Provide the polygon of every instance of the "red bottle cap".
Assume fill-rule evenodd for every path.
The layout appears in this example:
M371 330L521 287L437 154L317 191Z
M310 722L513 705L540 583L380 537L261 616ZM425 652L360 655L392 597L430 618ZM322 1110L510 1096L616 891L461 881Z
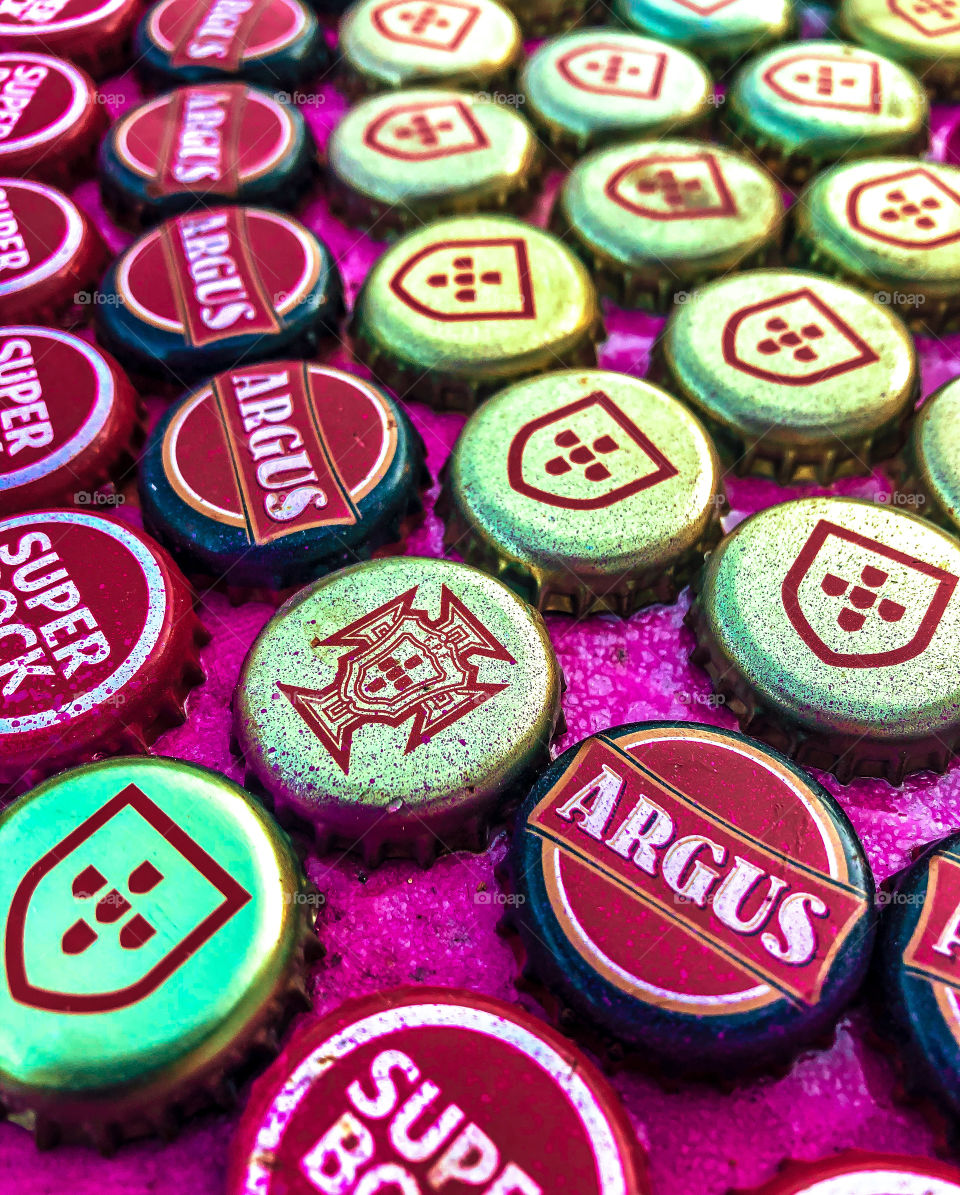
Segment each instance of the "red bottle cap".
M68 187L91 171L96 147L108 124L106 108L99 102L95 86L87 74L70 63L44 54L23 52L0 53L0 175L26 177Z
M791 1163L771 1182L753 1191L751 1195L960 1195L960 1169L928 1158L918 1158L857 1151L849 1151L832 1158L812 1163Z
M23 179L0 178L0 324L31 322L70 327L88 317L90 300L107 260L107 248L90 221L67 196L52 187Z
M614 1091L590 1062L563 1037L513 1005L478 994L443 988L407 988L352 1001L300 1033L256 1086L236 1137L227 1185L228 1195L357 1195L376 1192L476 1192L481 1195L536 1195L566 1191L580 1195L646 1195L650 1190L636 1137Z
M0 522L0 798L16 795L57 771L100 755L143 752L164 728L183 720L183 704L187 691L203 679L196 651L207 635L193 611L190 587L165 552L143 535L122 524L74 509L23 514Z
M0 50L46 52L58 55L85 69L96 78L103 78L125 67L131 36L141 9L140 0L4 0L0 16Z
M101 351L70 333L39 327L0 327L0 515L58 504L95 504L99 488L132 467L131 450L140 433L139 398L118 364Z

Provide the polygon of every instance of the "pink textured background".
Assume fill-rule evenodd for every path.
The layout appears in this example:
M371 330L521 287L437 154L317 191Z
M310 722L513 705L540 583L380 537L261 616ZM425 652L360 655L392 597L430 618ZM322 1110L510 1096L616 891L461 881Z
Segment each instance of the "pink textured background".
M935 1137L921 1115L894 1100L895 1077L889 1062L866 1040L864 1013L855 1008L841 1022L832 1046L805 1054L781 1077L746 1084L728 1092L683 1083L668 1091L653 1078L619 1075L613 1080L650 1155L656 1195L723 1195L731 1187L761 1182L788 1156L812 1158L849 1146L932 1153ZM311 987L317 1012L325 1012L348 997L403 983L462 985L538 1009L534 1001L516 993L517 969L510 948L495 932L498 906L478 900L478 892L498 892L493 869L506 850L502 835L485 855L445 857L428 872L396 862L368 875L352 859L309 858L308 873L326 898L319 929L328 956L314 970ZM683 717L732 727L728 714L709 705L706 677L686 662L692 639L681 624L688 601L686 593L676 606L652 608L626 621L604 616L577 623L561 617L549 619L551 634L569 685L564 704L569 733L557 745L558 751L601 728L632 720ZM142 1195L177 1190L187 1195L218 1195L234 1120L211 1114L190 1123L175 1143L149 1142L126 1147L112 1160L73 1147L39 1155L27 1133L13 1125L0 1125L0 1192L21 1195ZM903 864L911 848L960 828L960 770L959 764L942 778L922 774L896 790L881 782L860 782L844 788L821 776L846 809L864 843L878 881ZM228 748L230 698L245 651L272 611L253 603L234 609L215 594L204 598L201 615L214 637L202 655L208 681L190 697L187 723L158 741L157 753L205 764L242 779ZM609 339L601 352L603 366L643 375L657 321L608 308ZM350 299L382 247L345 228L317 201L306 212L305 221L324 237L341 261ZM464 420L410 403L409 409L426 442L434 478ZM728 486L733 509L728 528L752 511L816 489L786 491L770 483L732 480ZM925 394L960 371L960 338L923 343ZM324 88L320 101L302 109L322 141L344 109L339 96ZM407 548L412 554L441 554L441 524L432 514ZM105 218L91 182L75 193L118 249L126 242ZM872 498L890 492L889 482L881 473L827 491ZM114 115L138 98L131 85L110 80L101 89ZM941 113L936 123L939 146L947 114ZM136 521L138 512L128 505L121 516ZM349 364L345 351L334 362Z

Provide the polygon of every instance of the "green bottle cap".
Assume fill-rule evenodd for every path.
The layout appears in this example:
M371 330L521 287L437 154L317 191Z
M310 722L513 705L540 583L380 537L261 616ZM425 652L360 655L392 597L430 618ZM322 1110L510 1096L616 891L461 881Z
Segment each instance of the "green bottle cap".
M553 372L506 389L481 406L464 427L447 466L442 506L447 519L447 545L481 568L485 568L543 610L581 615L593 611L612 611L624 617L643 604L674 599L722 533L719 519L725 508L716 453L701 423L674 398L644 381L609 370Z
M960 14L953 0L843 0L839 13L839 26L849 39L901 63L916 74L938 101L950 103L960 101Z
M373 867L387 854L412 855L426 865L439 850L483 848L489 827L519 798L548 760L548 749L560 712L561 674L542 618L504 586L477 570L445 560L397 556L349 567L306 588L280 609L254 643L244 663L234 701L237 735L254 787L265 792L280 810L291 811L316 825L318 847L355 850Z
M0 989L0 1096L8 1116L32 1128L41 1146L63 1138L88 1141L109 1152L123 1138L175 1129L180 1111L229 1094L232 1073L259 1047L275 1047L275 1032L295 1005L307 1005L303 986L306 957L315 951L305 878L285 835L256 801L222 775L176 760L122 757L66 772L27 793L0 815L0 848L4 861L0 887L6 965Z
M838 477L869 473L874 462L891 456L902 444L904 424L918 396L919 374L913 341L899 316L849 287L811 274L786 270L758 270L718 280L698 291L670 317L656 349L655 375L668 389L693 407L712 433L723 458L736 473L774 477L779 483L806 482L829 485Z
M837 166L813 181L792 213L794 236L790 257L819 271L848 280L896 310L916 329L927 333L955 328L960 318L960 168L911 158L881 158Z
M860 159L887 153L923 154L928 147L929 102L917 80L899 65L867 50L838 42L812 41L789 44L767 52L739 71L720 113L721 130L736 148L750 148L772 172L789 185L803 184L815 171L842 159Z
M522 55L522 35L514 15L493 0L359 0L344 14L339 29L343 89L352 96L413 87L445 86L474 90L505 86Z
M960 379L955 379L941 387L926 399L913 421L904 453L902 473L905 479L898 489L897 500L908 503L911 497L918 514L922 514L960 538L960 437L956 434L960 423Z
M577 164L563 186L552 220L554 230L577 249L587 264L601 292L622 306L664 312L681 292L689 291L721 274L765 264L777 259L785 209L778 184L762 167L739 155L701 142L678 140L621 145L595 152Z
M765 49L794 35L798 24L798 12L793 0L613 0L612 9L615 16L638 33L663 40L694 52L714 69L722 71Z
M630 33L607 29L590 29L567 34L544 44L529 59L520 78L520 91L526 96L525 112L547 144L563 156L576 157L597 145L619 141L656 138L670 133L695 135L706 131L712 120L714 92L711 78L699 61L678 48Z
M381 382L400 395L443 407L472 409L477 400L511 382L561 366L588 367L596 364L595 344L604 334L595 286L581 263L557 238L519 220L500 216L470 216L441 220L406 235L379 258L367 278L355 304L352 331L355 353Z
M372 97L353 107L335 129L328 146L328 193L333 211L347 223L368 229L378 238L441 216L472 210L495 210L531 198L530 185L539 169L538 145L529 124L509 106L461 91L413 90Z
M812 767L832 771L844 784L856 775L881 776L898 785L905 774L923 769L944 770L960 741L960 543L923 519L863 500L809 497L768 508L742 522L708 559L688 621L698 641L693 660L704 665L744 730Z

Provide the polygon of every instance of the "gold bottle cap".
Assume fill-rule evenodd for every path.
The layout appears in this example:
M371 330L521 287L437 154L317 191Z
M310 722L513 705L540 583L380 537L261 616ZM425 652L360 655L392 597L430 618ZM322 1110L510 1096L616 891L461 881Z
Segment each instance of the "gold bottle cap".
M527 198L538 166L538 144L528 123L512 107L463 92L436 90L412 90L367 98L351 109L335 128L328 147L328 191L332 208L347 223L369 229L378 238L440 216L471 210L495 210Z
M794 36L798 25L798 10L794 0L613 0L612 8L615 16L638 33L663 40L694 52L713 69L721 71L736 65L770 46Z
M472 563L491 572L542 610L575 614L607 610L625 616L641 605L673 599L722 533L719 520L725 508L717 455L702 425L680 403L650 383L611 370L556 371L508 388L482 405L464 427L447 466L442 506L447 520L446 544Z
M436 86L488 90L505 83L522 56L522 34L514 16L494 0L399 0L361 0L348 9L339 26L339 45L342 61L344 91L353 96L403 88Z
M596 363L595 343L603 334L599 305L594 285L582 263L554 236L518 220L501 216L469 216L438 221L403 237L374 264L355 303L352 331L355 353L380 381L402 397L415 398L435 406L470 410L480 398L514 381L558 366L589 367Z
M960 427L960 379L955 379L941 387L925 400L912 425L904 453L904 473L906 480L898 496L902 501L914 497L916 510L955 535L960 537L960 436L956 433Z
M736 473L769 476L782 483L813 482L828 486L837 477L869 473L873 462L891 456L902 444L904 423L916 399L920 380L913 341L899 317L852 288L811 274L787 270L758 270L719 280L694 293L669 319L655 353L658 380L695 410L713 434L722 456Z
M708 559L688 621L699 642L692 658L705 666L743 729L810 766L831 770L843 783L858 775L880 776L898 784L907 773L923 769L943 770L960 742L960 542L921 519L875 503L843 498L806 498L768 508L742 522Z
M899 312L916 331L934 332L954 328L960 318L960 168L911 158L880 158L836 166L813 181L791 213L794 235L789 257L818 271L843 278Z
M913 72L939 102L957 102L960 98L960 14L953 0L843 0L838 16L839 27L849 39L902 64Z
M671 133L697 135L712 123L713 82L698 60L678 48L631 33L607 29L590 29L562 35L540 47L529 59L520 78L520 91L526 96L525 113L549 145L563 155L576 156L599 144L656 137Z
M810 41L793 43L769 51L745 66L736 76L719 115L722 132L735 148L750 148L770 170L790 186L804 183L815 171L842 159L851 160L892 153L923 153L927 149L929 113L928 101L918 81L898 64L868 50L838 42Z
M665 311L678 295L729 271L763 265L777 258L785 209L778 184L764 169L743 156L702 142L675 140L621 145L598 151L578 163L566 180L553 214L553 227L586 261L601 292L623 306Z

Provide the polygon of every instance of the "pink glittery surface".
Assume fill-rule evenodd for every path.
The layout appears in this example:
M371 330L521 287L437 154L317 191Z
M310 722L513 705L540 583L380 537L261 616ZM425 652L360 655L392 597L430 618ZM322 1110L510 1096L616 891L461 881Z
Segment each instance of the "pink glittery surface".
M723 1195L731 1187L762 1182L787 1157L814 1158L848 1147L931 1153L935 1137L919 1112L896 1103L892 1065L866 1038L864 1012L854 1008L842 1021L832 1045L805 1054L782 1076L745 1084L727 1092L686 1084L669 1088L649 1077L620 1075L613 1079L649 1155L656 1195ZM536 1013L537 1003L516 991L517 967L509 945L497 935L494 868L505 852L503 835L485 855L445 857L427 872L396 862L368 875L353 860L309 857L308 872L326 899L318 929L328 955L313 971L311 986L316 1011L325 1013L345 998L404 983L459 985L519 1002ZM580 622L553 617L549 628L569 685L564 703L569 732L556 748L562 749L594 731L631 720L683 717L732 727L730 715L708 703L710 688L704 675L686 662L692 639L681 623L689 599L685 593L676 606L653 608L624 621L604 616ZM176 1190L187 1195L218 1195L222 1190L226 1155L235 1120L212 1114L191 1122L174 1143L147 1142L126 1147L110 1161L74 1147L38 1154L28 1134L14 1125L0 1125L0 1191L26 1195L142 1195ZM897 790L881 782L859 782L845 788L825 779L851 817L879 880L903 864L910 849L960 828L960 764L945 776L915 776ZM202 654L208 681L190 697L188 723L159 740L157 752L211 766L240 781L241 773L229 750L229 701L245 651L272 611L260 603L234 608L214 595L202 603L201 615L214 637ZM340 259L350 298L382 247L337 223L320 200L308 208L305 221L322 235ZM603 366L642 375L658 321L608 309L609 338L602 351ZM464 420L411 404L409 410L425 439L434 478ZM755 510L816 489L786 491L770 483L732 480L728 488L733 508L728 527ZM960 371L960 340L923 343L925 393ZM344 109L340 98L325 88L321 101L302 108L322 141ZM406 550L414 554L441 554L441 525L432 513ZM75 193L118 249L126 240L105 218L91 182ZM868 498L890 493L889 482L881 473L829 490ZM102 87L114 115L138 97L132 86L111 81ZM943 143L943 113L937 120L935 148ZM122 516L136 521L136 510L126 506ZM348 364L346 352L339 352L334 363Z

